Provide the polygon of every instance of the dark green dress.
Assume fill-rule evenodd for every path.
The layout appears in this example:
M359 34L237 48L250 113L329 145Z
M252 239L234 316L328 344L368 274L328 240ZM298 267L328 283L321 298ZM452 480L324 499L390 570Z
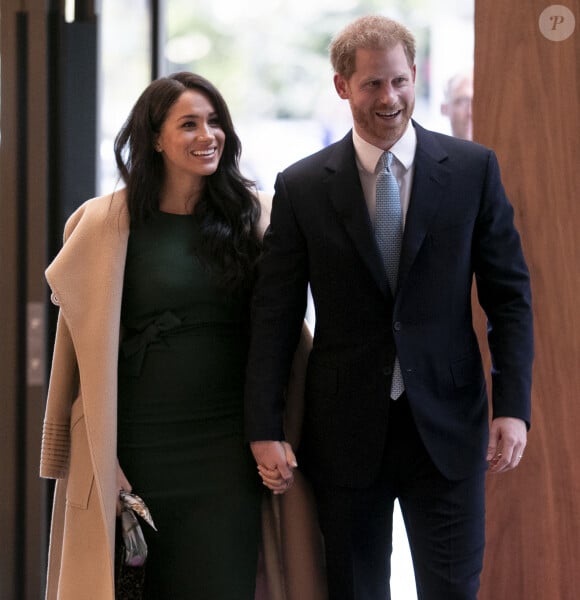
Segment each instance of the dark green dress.
M197 232L192 216L158 213L152 220L130 232L125 273L122 311L123 339L119 356L118 460L134 490L149 505L158 533L143 525L149 549L146 571L146 598L158 600L253 600L259 535L261 487L253 459L243 439L243 386L247 347L249 310L245 298L236 298L217 287L192 253L192 238Z

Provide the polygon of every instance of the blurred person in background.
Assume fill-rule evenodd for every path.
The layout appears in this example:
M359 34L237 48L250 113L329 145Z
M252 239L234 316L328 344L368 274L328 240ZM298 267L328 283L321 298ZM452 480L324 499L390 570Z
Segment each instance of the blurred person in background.
M471 70L458 73L451 77L446 84L444 91L444 100L441 106L441 114L449 118L452 136L467 140L472 140L473 136L472 127L473 74Z

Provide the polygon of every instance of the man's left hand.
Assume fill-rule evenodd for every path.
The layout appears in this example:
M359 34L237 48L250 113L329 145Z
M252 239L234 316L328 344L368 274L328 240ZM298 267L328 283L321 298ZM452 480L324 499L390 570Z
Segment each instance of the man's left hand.
M527 428L525 423L522 419L507 417L498 417L492 421L490 432L490 436L487 454L487 460L489 464L489 471L493 473L498 473L510 470L518 466L523 457L527 438Z

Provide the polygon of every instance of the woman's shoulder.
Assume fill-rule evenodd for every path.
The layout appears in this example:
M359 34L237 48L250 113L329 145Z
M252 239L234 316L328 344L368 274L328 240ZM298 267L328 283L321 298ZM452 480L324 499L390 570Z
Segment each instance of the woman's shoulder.
M92 198L82 203L68 218L65 225L64 234L65 241L70 235L81 223L85 226L89 227L93 224L101 224L112 219L118 220L126 211L126 193L124 188L108 194Z
M259 221L257 225L257 228L260 239L262 238L270 222L270 218L272 203L272 195L266 192L258 190L256 194L260 204L261 212Z

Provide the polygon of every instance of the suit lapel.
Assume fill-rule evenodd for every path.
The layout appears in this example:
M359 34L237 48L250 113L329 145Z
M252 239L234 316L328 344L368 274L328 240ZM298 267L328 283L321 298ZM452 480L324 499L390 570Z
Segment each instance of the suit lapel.
M328 173L327 180L330 200L334 208L339 215L346 230L363 262L384 295L391 295L381 258L374 237L371 223L358 172L351 132L337 144L334 151L326 165Z
M403 287L409 272L428 231L433 218L437 212L444 197L446 187L450 176L450 172L445 163L448 155L441 147L431 133L414 123L417 135L417 144L412 189L406 220L401 252L398 280L399 289Z

